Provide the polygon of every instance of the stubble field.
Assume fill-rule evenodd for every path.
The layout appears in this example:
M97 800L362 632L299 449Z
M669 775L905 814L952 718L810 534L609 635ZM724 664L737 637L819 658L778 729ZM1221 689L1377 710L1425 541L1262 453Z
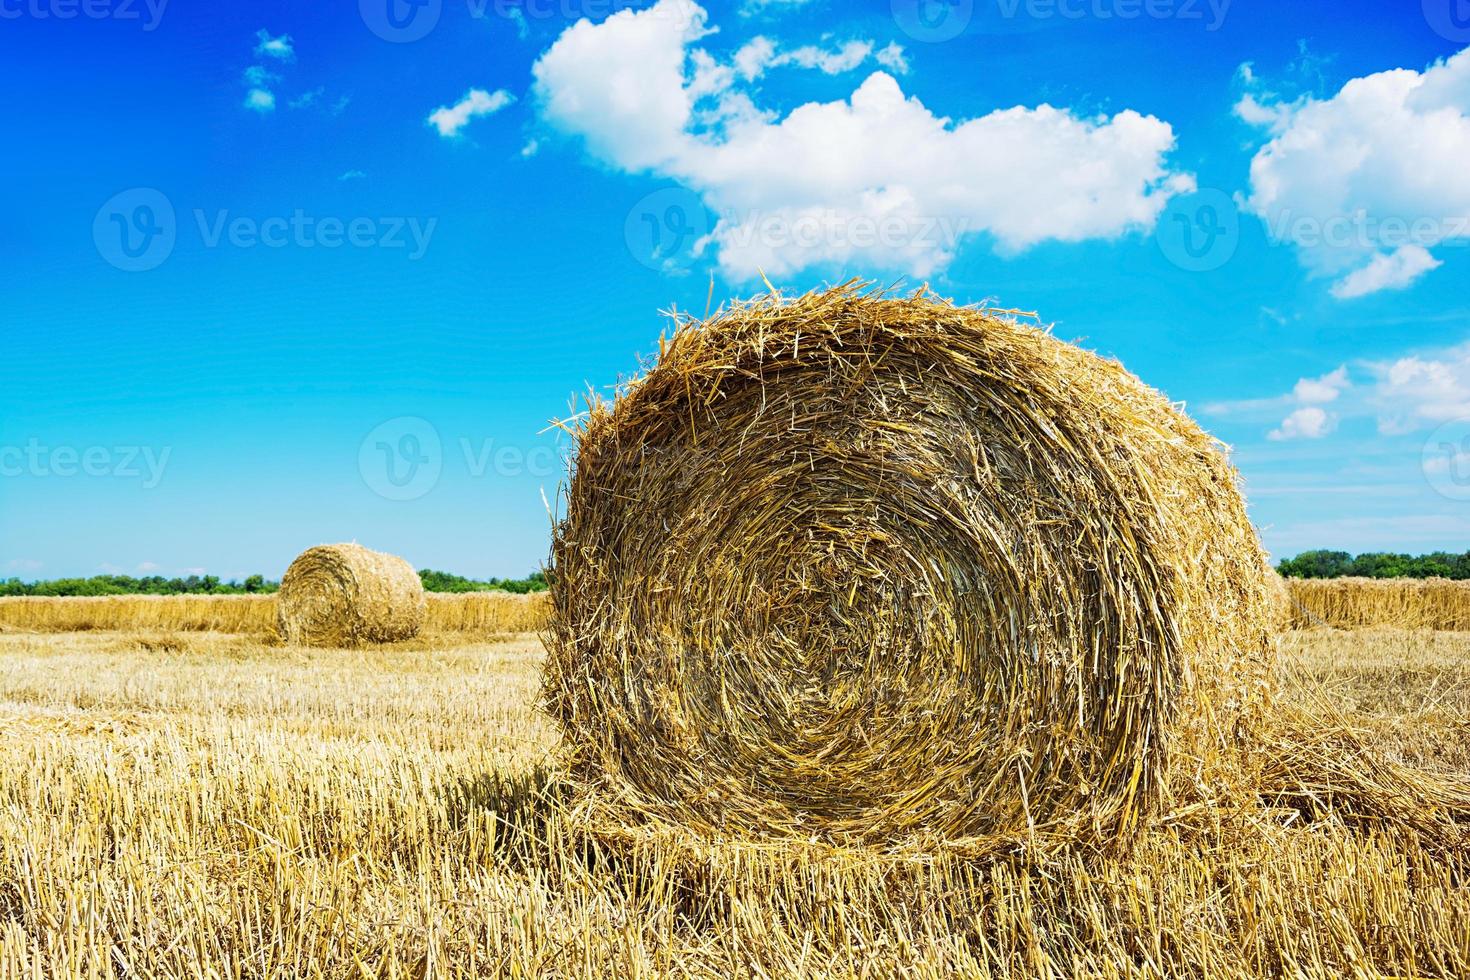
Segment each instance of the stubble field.
M528 633L480 643L452 633L370 651L303 650L246 634L165 631L23 632L0 632L0 976L42 977L869 976L1464 976L1470 973L1470 862L1463 845L1284 802L1260 816L1164 819L1126 858L1079 851L1013 853L987 859L740 844L607 843L585 832L558 802L556 734L536 709L541 643ZM1382 757L1470 775L1470 634L1383 629L1319 630L1284 633L1281 711L1328 694Z

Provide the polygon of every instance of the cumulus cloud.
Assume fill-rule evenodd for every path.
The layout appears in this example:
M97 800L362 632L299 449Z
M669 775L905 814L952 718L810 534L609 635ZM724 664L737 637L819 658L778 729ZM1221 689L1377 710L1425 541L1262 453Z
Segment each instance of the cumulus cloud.
M1257 405L1295 406L1276 428L1267 433L1267 438L1274 441L1323 438L1336 428L1338 416L1322 406L1338 401L1344 391L1352 387L1347 366L1343 365L1333 371L1319 377L1300 379L1289 394L1277 399L1267 399Z
M1332 432L1341 418L1372 419L1381 433L1391 436L1423 431L1453 420L1470 420L1470 341L1455 346L1383 359L1363 359L1321 376L1300 379L1289 393L1273 398L1209 405L1204 409L1208 414L1268 418L1287 410L1287 416L1267 436L1272 439L1319 438Z
M284 34L273 38L267 30L262 29L256 32L257 43L254 52L257 56L283 61L294 61L295 55L292 40L289 35Z
M1458 346L1441 351L1367 363L1366 370L1373 379L1367 404L1377 417L1380 431L1391 434L1413 431L1457 419L1470 420L1470 341Z
M758 36L745 44L734 54L733 63L740 77L747 81L753 80L772 69L788 66L817 70L828 75L840 74L857 68L874 55L875 45L872 41L853 39L833 48L824 48L814 45L805 45L786 51L779 50L777 45L767 37ZM881 52L883 63L907 66L901 46L891 45Z
M905 74L910 70L905 49L899 44L891 41L887 46L877 51L874 56L879 64L899 74Z
M1278 428L1268 433L1268 439L1275 441L1298 439L1313 439L1325 437L1335 428L1336 418L1320 407L1310 406L1295 410L1284 419Z
M241 74L247 90L242 104L244 108L264 115L275 111L277 101L274 89L281 77L277 72L258 62L249 66ZM256 32L255 56L263 60L283 63L295 61L295 52L289 35L271 36L268 31L262 29Z
M437 129L441 137L450 138L457 137L465 126L474 118L494 114L514 102L514 96L504 89L490 93L483 89L471 88L459 102L452 106L442 106L430 113L426 122Z
M1331 294L1344 300L1408 286L1441 264L1429 250L1449 243L1470 241L1470 82L1470 48L1423 70L1397 69L1353 79L1327 100L1307 97L1288 102L1267 93L1248 91L1235 106L1236 115L1270 137L1253 158L1246 208L1265 221L1273 238L1296 245L1303 264L1314 274L1336 278ZM1260 79L1247 69L1240 76L1248 88L1259 89Z
M740 16L749 17L769 12L778 13L801 8L809 4L813 0L744 0L739 9Z
M1454 474L1470 481L1470 449L1461 448L1451 444L1443 447L1436 453L1423 460L1424 473L1431 475L1446 474Z
M752 279L759 269L776 276L818 265L851 262L925 276L947 265L963 235L987 234L1002 252L1013 253L1042 242L1110 238L1153 227L1170 196L1194 189L1193 177L1169 170L1164 160L1176 141L1169 124L1131 110L1094 118L1047 105L1005 108L961 121L935 115L885 71L874 71L846 98L800 105L784 115L759 107L751 90L742 86L785 56L795 65L839 71L853 64L858 48L780 50L774 42L744 47L725 65L697 45L710 32L704 10L683 0L665 0L643 11L620 11L597 25L585 19L569 27L533 66L540 117L551 127L580 138L591 154L614 168L675 179L697 193L718 219L703 245L732 279ZM863 61L874 56L870 42L859 42ZM883 49L891 63L902 50Z
M246 108L262 113L266 113L274 110L276 103L274 94L268 89L257 87L248 89L244 102Z
M1332 285L1330 293L1338 299L1350 299L1385 290L1406 288L1428 272L1441 266L1443 262L1433 257L1428 250L1418 245L1402 245L1392 253L1375 253L1367 265L1348 274Z
M1350 385L1347 366L1343 365L1331 372L1318 378L1304 378L1298 381L1292 392L1296 400L1304 404L1321 404L1337 400L1343 390Z

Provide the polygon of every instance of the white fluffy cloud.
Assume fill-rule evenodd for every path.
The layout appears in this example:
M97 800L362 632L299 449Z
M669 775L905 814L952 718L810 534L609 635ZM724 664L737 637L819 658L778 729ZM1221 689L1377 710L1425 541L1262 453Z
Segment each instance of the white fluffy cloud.
M1205 406L1210 414L1268 418L1286 410L1288 414L1267 436L1272 439L1319 438L1332 432L1341 418L1374 419L1379 431L1388 436L1425 431L1448 421L1470 420L1470 341L1456 346L1384 359L1366 359L1339 368L1323 376L1298 380L1290 393L1274 398Z
M243 103L245 108L263 115L275 111L277 101L274 89L281 79L279 73L258 62L246 68L243 73L243 80L247 88ZM284 34L274 38L265 28L256 32L255 56L262 60L283 63L293 62L296 57L290 36Z
M1316 439L1327 435L1335 428L1336 418L1318 406L1309 406L1295 410L1286 417L1278 428L1268 433L1268 438L1275 441L1297 439Z
M861 261L865 266L927 275L949 263L960 236L988 232L1002 251L1015 252L1044 241L1109 238L1152 227L1171 195L1194 189L1193 177L1169 170L1164 160L1176 142L1169 124L1127 109L1110 117L1084 117L1047 105L1007 108L962 121L936 116L886 72L874 71L845 99L800 105L783 116L760 108L744 83L784 56L791 64L835 71L878 55L899 64L902 49L844 48L782 51L773 43L744 49L725 65L696 45L710 32L704 10L683 0L665 0L643 11L622 11L597 24L584 19L566 30L533 66L541 118L553 128L580 138L593 155L615 168L676 179L698 194L719 219L705 243L731 278L752 279L759 269L776 276L816 265Z
M1379 429L1387 434L1413 431L1457 419L1470 420L1470 342L1446 350L1427 354L1405 356L1393 360L1369 362L1365 367L1374 381L1366 404L1377 416Z
M758 36L741 47L733 57L734 68L743 80L749 81L759 77L768 70L788 66L816 70L828 75L840 74L857 68L870 58L901 73L907 70L907 64L902 47L895 43L875 52L876 45L870 40L852 39L830 49L809 44L788 50L780 50L775 42L764 36Z
M1337 278L1332 295L1346 300L1386 289L1404 288L1441 264L1429 250L1446 243L1470 241L1470 48L1420 71L1400 69L1353 79L1329 99L1304 98L1287 103L1268 95L1247 94L1236 105L1237 116L1269 133L1269 140L1253 157L1247 209L1264 219L1273 238L1296 245L1304 265L1314 273ZM1241 74L1248 85L1260 84L1250 72Z
M1298 402L1309 405L1328 403L1337 400L1343 390L1349 386L1348 368L1344 365L1328 374L1318 378L1304 378L1298 381L1293 390L1293 395Z
M768 12L775 13L798 9L809 4L813 0L744 0L739 9L740 15L748 17Z
M1446 474L1470 474L1470 450L1460 449L1453 446L1448 446L1439 453L1428 457L1423 462L1424 472L1429 475Z
M275 96L270 90L265 88L256 87L248 89L244 102L245 107L254 111L262 113L273 111L276 104Z
M426 122L437 129L441 137L450 138L458 136L463 128L474 118L493 114L515 101L513 96L504 89L491 93L484 90L471 88L459 102L452 106L441 106L429 114Z
M284 34L274 38L264 28L256 33L257 42L254 53L258 56L284 61L292 61L295 57L294 47L289 35Z
M1385 290L1406 288L1426 273L1442 265L1442 261L1435 258L1422 245L1401 245L1391 253L1375 253L1367 265L1348 274L1333 285L1330 290L1333 296L1340 299L1350 299Z
M1295 406L1276 428L1267 434L1268 439L1275 441L1323 438L1336 428L1338 416L1322 406L1338 401L1344 391L1351 388L1347 365L1343 365L1328 374L1314 378L1303 378L1298 381L1289 395L1265 403Z

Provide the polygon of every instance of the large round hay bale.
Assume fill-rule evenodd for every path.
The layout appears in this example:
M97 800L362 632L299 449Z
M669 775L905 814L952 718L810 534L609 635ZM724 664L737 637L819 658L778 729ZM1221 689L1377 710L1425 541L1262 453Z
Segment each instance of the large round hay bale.
M707 833L944 840L1044 833L1106 837L1127 831L1214 765L1262 698L1269 637L1264 557L1221 446L1123 367L1019 322L927 297L885 298L850 284L790 301L767 296L675 330L648 373L585 415L563 519L554 533L545 701L565 734L575 775L596 807L655 818Z
M366 643L396 642L416 636L425 622L426 602L420 578L407 560L350 543L312 547L295 559L283 577L277 601L277 617L281 636L289 643L314 646L354 646Z
M1289 582L1273 568L1268 566L1265 576L1268 606L1272 623L1278 631L1293 628L1296 610Z

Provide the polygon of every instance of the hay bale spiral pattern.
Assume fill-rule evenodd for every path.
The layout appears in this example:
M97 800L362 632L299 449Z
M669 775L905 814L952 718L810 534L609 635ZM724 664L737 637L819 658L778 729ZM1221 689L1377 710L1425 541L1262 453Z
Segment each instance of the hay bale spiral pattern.
M1221 446L1124 368L1016 321L918 295L893 299L852 283L791 301L769 296L681 326L661 343L656 366L586 416L552 556L553 606L544 699L568 739L574 772L594 796L620 810L715 834L798 835L885 840L1048 832L1105 836L1129 830L1171 794L1170 773L1197 771L1229 744L1238 723L1259 703L1269 638L1264 559Z
M374 551L352 543L312 547L296 558L283 576L277 602L277 617L280 634L289 643L313 646L355 646L367 643L397 642L415 637L423 627L426 614L426 600L419 574L401 557Z

